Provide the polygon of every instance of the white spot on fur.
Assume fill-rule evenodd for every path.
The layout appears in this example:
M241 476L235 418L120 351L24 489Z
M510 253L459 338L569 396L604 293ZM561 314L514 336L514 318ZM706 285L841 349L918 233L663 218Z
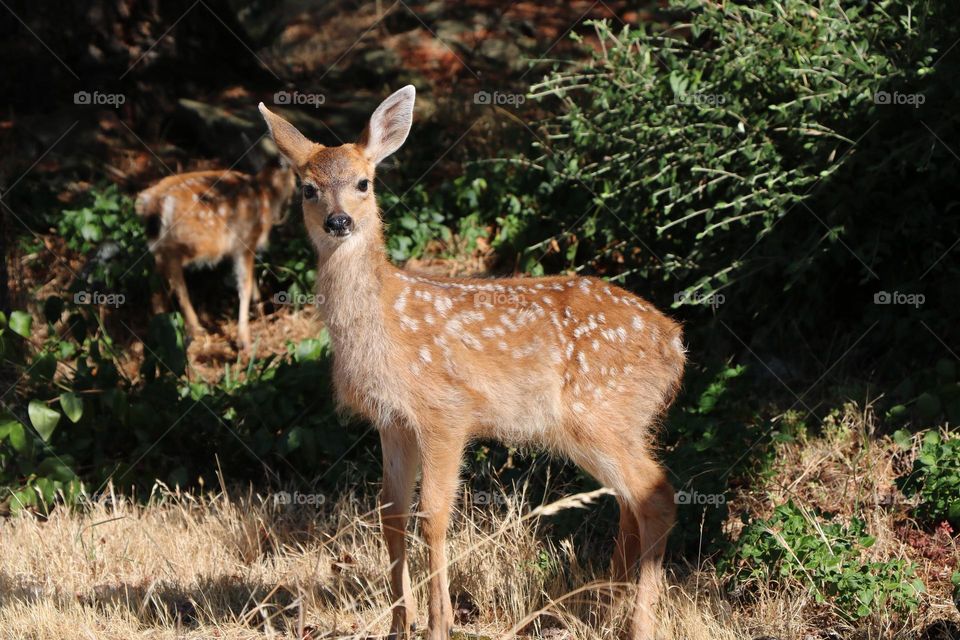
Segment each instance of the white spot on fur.
M406 287L401 293L396 300L394 305L394 309L399 313L403 313L405 309L406 305L407 297L410 291L410 287Z
M577 354L577 359L579 364L580 370L584 373L589 373L589 368L584 352L580 351Z
M440 315L445 317L447 312L452 308L453 302L451 298L445 297L437 296L434 302L435 309Z

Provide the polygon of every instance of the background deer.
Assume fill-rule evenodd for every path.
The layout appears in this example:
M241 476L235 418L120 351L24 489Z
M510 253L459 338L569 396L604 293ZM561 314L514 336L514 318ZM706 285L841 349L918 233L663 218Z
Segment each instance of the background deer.
M199 171L169 176L139 194L136 201L136 212L145 219L148 241L158 271L169 283L177 297L189 332L194 336L201 332L199 320L190 300L183 274L183 267L193 263L214 265L226 256L232 256L239 296L238 336L241 347L248 350L250 343L248 318L251 299L259 300L259 292L254 281L255 252L265 246L271 228L287 204L296 186L296 176L290 168L268 166L255 175L232 171ZM162 311L159 299L154 299L155 312Z
M420 503L423 536L429 548L429 639L447 638L454 621L448 589L445 537L456 493L463 450L471 439L483 438L542 446L565 455L616 492L621 512L614 562L614 580L625 581L636 562L641 576L632 621L632 638L646 638L653 634L653 608L659 591L660 562L675 513L674 495L665 473L654 457L655 426L679 388L685 360L680 327L640 298L600 280L576 277L487 280L420 277L397 268L387 260L381 220L373 190L375 167L403 144L411 128L415 90L409 85L390 96L375 110L359 142L330 148L310 141L288 122L259 105L276 144L302 180L304 222L318 254L318 286L327 301L320 309L334 345L334 388L340 404L368 418L379 428L383 452L382 526L391 561L390 580L395 603L391 633L407 637L416 612L406 560L405 533L418 465L422 468Z

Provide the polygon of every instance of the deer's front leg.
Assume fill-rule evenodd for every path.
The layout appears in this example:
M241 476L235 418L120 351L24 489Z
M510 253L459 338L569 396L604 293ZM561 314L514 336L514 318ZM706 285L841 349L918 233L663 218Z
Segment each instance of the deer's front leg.
M406 555L406 528L411 505L419 458L415 434L398 426L380 430L383 458L383 485L381 497L381 525L390 560L390 575L391 597L393 603L391 637L398 639L407 638L416 620L416 604L412 593Z
M431 441L429 436L425 437L421 454L423 467L420 509L423 513L424 520L422 530L429 552L429 621L428 640L447 640L453 627L453 616L449 590L445 544L446 534L459 480L458 475L464 442L447 432L444 438Z

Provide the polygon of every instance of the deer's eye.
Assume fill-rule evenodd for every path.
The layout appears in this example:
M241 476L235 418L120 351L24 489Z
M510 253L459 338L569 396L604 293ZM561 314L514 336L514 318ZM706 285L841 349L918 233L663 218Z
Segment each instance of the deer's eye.
M362 192L367 192L369 185L369 179L361 179L357 185L357 189Z
M316 199L317 195L317 188L313 185L305 182L302 186L302 192L303 198L309 200Z

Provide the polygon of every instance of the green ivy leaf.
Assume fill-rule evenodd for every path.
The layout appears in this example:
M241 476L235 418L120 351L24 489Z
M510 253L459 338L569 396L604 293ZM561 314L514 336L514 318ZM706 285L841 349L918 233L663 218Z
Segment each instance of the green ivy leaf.
M32 316L25 312L17 310L12 312L9 319L9 327L17 334L25 338L29 338L31 334L32 322Z
M28 406L28 412L31 423L45 442L49 440L59 421L60 417L60 413L49 407L43 402L35 399L30 402Z
M903 450L909 450L912 446L912 438L910 433L905 430L898 430L894 432L893 437L894 442Z
M72 392L65 392L60 395L59 400L61 406L65 414L71 422L76 423L81 419L83 412L83 403L82 399Z
M28 442L26 436L26 431L23 426L19 421L14 421L9 427L7 437L12 447L19 453L25 453L28 446Z
M296 348L295 357L298 362L311 361L320 359L323 353L323 344L318 338L309 338L300 342Z

